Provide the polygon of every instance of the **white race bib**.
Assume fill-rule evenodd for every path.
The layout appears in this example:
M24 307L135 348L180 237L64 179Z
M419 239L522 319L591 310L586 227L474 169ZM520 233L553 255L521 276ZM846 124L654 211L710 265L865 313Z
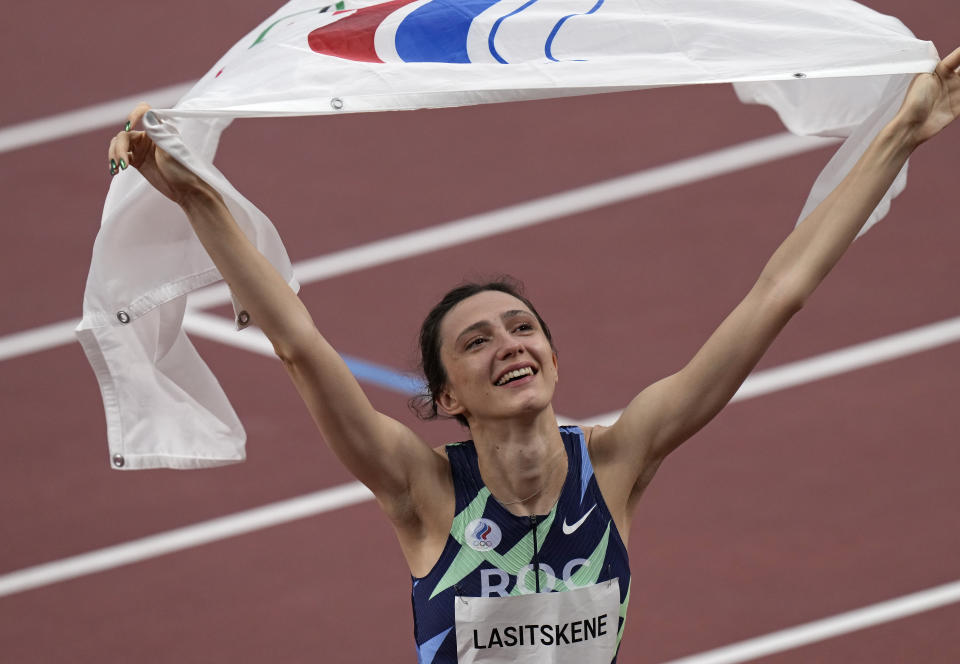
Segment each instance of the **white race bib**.
M616 578L601 583L570 591L502 597L459 597L454 598L458 657L459 664L609 664L616 655L620 600L619 584Z

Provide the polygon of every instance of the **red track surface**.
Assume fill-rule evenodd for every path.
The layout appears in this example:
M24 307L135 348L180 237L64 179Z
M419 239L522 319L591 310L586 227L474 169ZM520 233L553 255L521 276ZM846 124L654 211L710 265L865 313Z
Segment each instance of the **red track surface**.
M733 405L666 463L639 509L630 543L635 580L622 663L661 662L959 579L958 410L960 346L954 345ZM302 295L323 330L340 351L399 368L410 368L418 320L438 295L465 276L509 272L523 279L560 343L562 376L557 411L582 418L622 407L639 388L682 365L750 285L771 250L788 231L828 151L822 151L305 287ZM239 122L226 133L218 162L235 184L275 219L295 261L668 162L781 130L771 112L739 106L729 88L704 87L431 112ZM412 661L408 575L390 529L373 503L365 504L0 599L0 659L6 662ZM338 484L351 479L327 451L276 361L198 339L248 428L248 463L210 471L119 473L108 468L102 407L94 378L76 344L0 363L0 416L5 423L0 484L0 574ZM0 127L197 77L239 36L272 10L272 2L89 3L55 10L21 3L3 31L1 87ZM887 220L861 240L764 359L765 368L958 315L957 127L913 160L910 185ZM4 308L0 336L77 316L106 183L105 131L0 155ZM768 658L767 662L956 662L960 657L957 604ZM946 53L960 38L954 2L921 0L907 6L885 0L871 5L896 15ZM438 444L461 435L456 426L416 423L396 394L370 389L374 403Z

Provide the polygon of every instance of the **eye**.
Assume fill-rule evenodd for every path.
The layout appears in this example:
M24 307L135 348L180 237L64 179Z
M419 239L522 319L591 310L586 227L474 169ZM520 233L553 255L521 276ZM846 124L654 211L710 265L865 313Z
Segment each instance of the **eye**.
M532 331L534 328L532 324L527 322L523 322L514 327L514 332L523 332Z
M481 346L485 341L485 337L476 337L467 342L468 343L464 347L468 350Z

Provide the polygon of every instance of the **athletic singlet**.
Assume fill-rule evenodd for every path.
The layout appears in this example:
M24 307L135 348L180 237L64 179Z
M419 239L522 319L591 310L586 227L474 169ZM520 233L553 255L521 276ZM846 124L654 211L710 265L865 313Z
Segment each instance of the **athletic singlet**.
M444 550L428 576L413 579L412 597L415 640L419 664L452 664L458 662L457 626L455 622L455 603L459 598L508 597L538 593L572 591L613 579L619 584L619 618L616 622L616 649L621 638L630 592L630 572L627 552L598 488L583 433L578 427L560 427L568 459L567 476L558 500L551 512L544 516L515 516L493 498L481 478L476 450L472 441L446 445L455 488L456 512ZM517 644L518 639L549 638L559 644L568 642L574 635L584 638L607 626L583 623L566 630L560 625L545 625L542 633L529 625L495 633L472 634L478 648L499 649ZM536 624L536 616L530 616L529 622Z

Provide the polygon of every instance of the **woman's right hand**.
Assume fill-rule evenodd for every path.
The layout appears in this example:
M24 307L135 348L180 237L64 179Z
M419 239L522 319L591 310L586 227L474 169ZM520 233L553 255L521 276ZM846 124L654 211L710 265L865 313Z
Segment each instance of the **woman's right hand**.
M151 108L145 103L140 103L131 112L124 130L117 133L110 142L108 153L110 175L115 175L129 166L135 167L152 186L169 199L180 204L191 194L201 192L209 192L213 191L209 185L155 144L145 132L134 129L139 123L143 116Z

